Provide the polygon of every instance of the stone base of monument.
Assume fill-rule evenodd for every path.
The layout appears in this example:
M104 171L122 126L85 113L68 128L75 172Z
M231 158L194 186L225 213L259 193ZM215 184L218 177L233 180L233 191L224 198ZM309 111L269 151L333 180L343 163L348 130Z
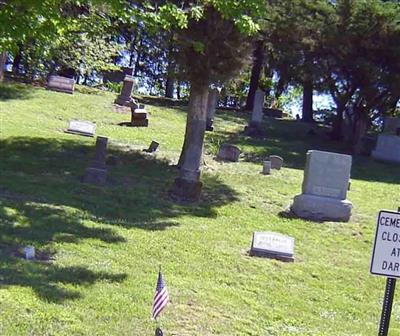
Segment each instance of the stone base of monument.
M92 167L88 167L85 171L85 174L82 179L82 182L85 183L97 185L103 185L106 183L107 175L107 169L96 168Z
M203 184L201 182L197 182L186 180L181 178L177 178L174 182L173 186L169 192L170 196L174 201L186 203L187 202L195 202L199 200L201 195L202 187Z
M123 106L131 107L133 102L132 98L130 96L128 97L119 95L114 102L115 104Z
M294 197L293 203L291 206L291 210L296 216L315 221L329 221L348 222L351 216L351 213L353 206L351 202L347 200L340 200L332 198L311 195L301 194Z
M213 121L215 120L208 118L207 117L206 124L206 131L212 131L214 130Z
M252 122L250 122L248 126L245 127L244 131L245 135L247 135L253 137L264 137L266 136L266 132L262 125L262 123Z

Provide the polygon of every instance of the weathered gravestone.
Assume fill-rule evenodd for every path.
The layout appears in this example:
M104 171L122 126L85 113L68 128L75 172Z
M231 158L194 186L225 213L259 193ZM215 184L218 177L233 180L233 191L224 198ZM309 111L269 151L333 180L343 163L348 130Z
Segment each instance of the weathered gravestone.
M217 158L225 161L236 162L239 160L240 152L239 148L231 144L224 144L220 147Z
M106 157L108 138L99 136L96 140L95 156L89 165L89 167L85 170L85 174L82 180L83 183L86 183L98 185L104 185L106 182L107 174L106 161Z
M214 129L213 125L216 108L217 108L219 91L216 89L210 89L209 92L208 100L207 105L207 111L206 130L209 131L213 131Z
M115 101L115 105L116 104L124 106L129 106L133 103L133 99L131 96L135 81L134 77L130 75L126 75L124 79L122 89L120 94Z
M352 160L351 156L342 154L313 150L307 152L307 157L302 188L302 194L295 196L291 209L297 216L308 219L318 221L330 220L331 221L349 221L352 209L352 203L346 199L350 176Z
M263 174L265 175L269 175L271 170L271 161L264 161L263 164Z
M271 155L270 154L269 159L271 162L271 168L274 169L280 170L282 168L283 164L284 161L282 157L275 155Z
M159 143L158 142L153 140L149 146L149 148L144 150L145 152L149 153L153 153L157 151L159 146Z
M396 163L400 163L400 138L399 134L400 122L400 118L385 118L384 127L384 133L379 135L378 138L375 150L371 152L373 158L382 161L392 162Z
M293 237L288 236L277 233L271 232L254 232L250 252L250 256L258 256L276 259L283 261L292 262L294 261L294 243L295 241Z
M61 76L53 75L49 77L47 85L47 89L53 91L61 92L66 93L73 94L75 82L74 79L69 78Z
M251 115L251 119L248 126L245 127L245 133L250 136L261 136L265 133L262 126L263 115L264 107L265 93L263 90L257 89L254 99L253 110Z
M137 127L148 127L149 122L148 115L147 111L143 108L136 108L132 107L131 110L131 125Z
M80 135L93 137L95 133L96 129L96 124L91 122L85 121L72 120L69 123L68 129L64 132L68 133Z

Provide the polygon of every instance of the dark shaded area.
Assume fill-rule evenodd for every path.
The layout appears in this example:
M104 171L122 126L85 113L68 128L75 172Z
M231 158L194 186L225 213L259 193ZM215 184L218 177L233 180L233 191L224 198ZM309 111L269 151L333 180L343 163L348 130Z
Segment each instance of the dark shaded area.
M175 107L179 106L182 107L186 107L188 104L188 100L181 100L170 98L154 96L136 96L133 98L137 99L140 104L145 104L157 106L171 107Z
M152 156L136 151L109 150L109 154L118 156L121 162L118 166L109 167L109 178L106 187L99 187L80 183L80 178L94 154L94 139L81 139L67 140L21 137L0 140L0 248L0 286L9 285L30 286L44 299L56 302L79 297L79 293L66 291L61 284L92 284L98 281L122 281L126 275L93 272L81 266L66 268L44 263L25 261L8 252L18 246L34 245L39 251L51 248L54 242L77 243L86 239L95 239L108 244L123 244L126 240L115 231L115 225L127 228L156 231L179 225L179 217L188 215L211 218L216 216L216 208L237 199L234 191L214 177L206 175L203 180L205 185L202 199L195 205L178 205L171 202L168 197L168 190L177 174L176 167L171 166L167 161L158 160ZM93 221L99 225L88 225L85 220Z
M14 85L0 84L0 101L15 100L28 99L31 97L33 89L32 87L24 85Z

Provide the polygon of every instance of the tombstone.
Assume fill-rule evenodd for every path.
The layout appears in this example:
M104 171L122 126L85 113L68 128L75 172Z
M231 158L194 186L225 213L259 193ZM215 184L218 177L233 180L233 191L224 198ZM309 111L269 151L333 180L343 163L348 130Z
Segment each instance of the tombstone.
M115 105L116 104L124 106L129 106L133 103L133 98L131 96L133 88L135 81L134 77L130 75L126 75L124 79L122 89L120 94L115 101Z
M60 92L66 93L73 94L75 82L74 79L69 78L61 76L53 75L49 77L47 85L47 90L55 91Z
M107 148L108 138L99 136L96 140L95 156L89 165L89 167L85 169L85 174L82 180L83 183L86 183L98 185L104 185L106 181L107 176L106 159L106 154Z
M270 154L269 159L271 163L271 169L275 169L280 170L282 168L283 164L284 161L282 157L275 155L271 155Z
M210 89L209 92L208 100L207 105L207 116L206 127L206 131L213 131L214 129L213 125L216 108L217 108L219 91L216 89Z
M375 150L373 150L371 154L374 159L381 161L396 163L400 163L400 136L395 135L383 134L379 134Z
M263 114L264 107L265 93L263 90L257 89L254 99L253 110L251 115L251 119L248 126L245 127L245 133L250 136L263 136L265 132L264 131L262 126Z
M396 134L397 129L400 128L400 118L392 117L388 117L384 118L384 126L383 133L395 135L393 134Z
M288 236L277 233L271 232L254 232L253 235L250 253L251 256L257 256L270 258L288 262L294 262L294 245L295 241L293 237Z
M361 138L361 146L360 153L361 155L370 156L373 150L376 146L377 142L377 138L376 136L366 135Z
M389 117L384 119L384 129L383 134L379 134L375 149L371 154L374 159L381 161L396 163L400 163L400 136L398 131L400 127L400 118L395 118Z
M95 134L96 128L96 124L91 122L85 121L71 120L69 123L68 129L64 132L68 133L86 136L93 137Z
M316 221L323 221L327 220L334 221L349 221L352 209L352 203L347 199L347 192L350 179L350 174L352 161L352 157L349 155L313 150L309 150L307 154L306 166L304 172L304 177L302 187L302 194L295 196L291 209L293 213L300 217Z
M261 172L265 175L270 175L271 167L271 161L264 161L263 164L263 172Z
M159 146L159 143L153 140L149 146L149 148L148 149L144 149L145 152L149 153L153 153L157 151Z
M231 144L224 144L220 147L217 158L224 161L237 162L241 153L239 149L239 148Z
M135 127L148 127L149 120L148 119L148 115L147 111L143 108L136 108L132 107L131 110L131 125Z

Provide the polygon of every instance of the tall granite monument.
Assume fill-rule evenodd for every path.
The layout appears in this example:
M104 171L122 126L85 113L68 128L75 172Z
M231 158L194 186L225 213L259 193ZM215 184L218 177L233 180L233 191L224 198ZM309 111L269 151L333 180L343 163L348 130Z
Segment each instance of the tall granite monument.
M257 89L254 99L253 110L251 115L251 119L248 126L245 127L245 133L250 136L263 136L265 132L264 131L262 127L263 114L264 108L265 93L262 89Z
M350 176L352 161L352 157L349 155L314 150L310 150L307 154L306 165L304 173L304 178L302 186L302 194L295 196L291 209L293 213L302 218L318 221L339 221L348 222L351 216L352 203L346 199Z

